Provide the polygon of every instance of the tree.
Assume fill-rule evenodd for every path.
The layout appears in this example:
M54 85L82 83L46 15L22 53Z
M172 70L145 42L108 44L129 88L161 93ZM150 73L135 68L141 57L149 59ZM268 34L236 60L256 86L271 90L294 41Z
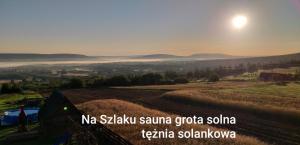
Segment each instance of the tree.
M157 73L147 73L149 74L142 75L141 80L142 84L146 85L159 84L162 80L163 77L161 77L163 76Z
M74 88L82 88L84 85L83 81L80 79L76 78L72 78L67 86L67 87Z
M178 78L178 74L176 72L172 71L166 71L164 74L166 80L176 80L174 79Z
M257 72L257 65L255 64L247 63L247 71L251 73L255 72L256 70Z
M101 78L94 80L93 84L92 82L92 87L100 87L104 86L105 80Z
M14 83L4 83L3 85L2 83L1 92L2 94L9 93L18 93L22 92L22 90L18 84Z
M174 80L174 83L178 84L182 84L190 82L186 79L184 78L178 78Z
M196 79L200 79L202 76L202 75L199 69L195 69L193 73L193 77Z
M300 80L300 69L298 69L295 74L295 76L294 74L295 80Z
M11 85L8 83L3 83L1 89L1 93L3 94L12 92L11 91Z
M22 90L18 84L14 83L12 83L11 89L11 93L18 93L22 92Z
M126 77L122 75L118 75L120 76L115 76L110 78L106 80L105 80L104 84L110 86L126 86L130 84L130 83L127 77Z
M61 80L55 79L50 79L49 82L49 88L59 88L57 87L61 86Z
M219 81L219 76L215 73L211 73L208 78L208 82L215 82Z
M193 72L190 71L186 73L186 78L190 79L190 80L194 79Z

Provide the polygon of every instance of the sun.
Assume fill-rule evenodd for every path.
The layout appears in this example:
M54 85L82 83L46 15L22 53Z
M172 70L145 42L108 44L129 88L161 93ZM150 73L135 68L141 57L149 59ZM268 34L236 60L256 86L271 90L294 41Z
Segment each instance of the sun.
M247 24L248 20L246 16L242 15L237 15L233 17L231 22L232 22L233 27L237 29L241 29L245 27Z

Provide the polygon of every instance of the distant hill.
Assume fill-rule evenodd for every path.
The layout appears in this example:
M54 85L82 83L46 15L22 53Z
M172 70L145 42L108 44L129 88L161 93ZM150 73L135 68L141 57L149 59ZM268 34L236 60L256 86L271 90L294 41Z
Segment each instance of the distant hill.
M198 54L193 54L189 56L186 57L193 58L236 58L240 56L226 55L228 54L216 53L196 53Z
M142 59L161 59L176 58L183 58L183 56L179 56L166 54L152 54L148 55L142 55L134 56L130 56L131 58Z
M71 60L86 59L90 59L95 57L93 57L84 55L76 54L44 54L26 53L0 53L0 61L23 61L46 60L66 60Z
M279 55L272 56L256 57L251 57L239 59L237 60L248 62L255 62L259 63L258 62L262 63L279 62L283 62L295 60L299 61L300 59L300 53L295 53L291 54Z
M293 53L295 54L278 55L274 56L256 57L247 57L228 59L212 59L200 60L192 61L178 62L174 62L172 65L176 66L178 69L178 67L182 67L185 70L191 70L197 68L201 68L199 69L211 67L209 68L215 68L221 66L236 66L240 64L242 64L246 65L249 63L254 64L258 64L258 63L262 64L277 63L287 63L293 61L300 61L300 53ZM164 68L168 69L169 68L165 66ZM171 67L171 62L170 65Z
M136 56L132 56L132 58L143 59L218 59L237 58L241 58L237 56L227 55L228 54L215 53L196 53L198 54L194 54L187 56L181 56L166 54L158 54L144 55Z
M181 56L165 54L158 54L146 55L134 56L131 58L150 59L175 59L192 60L196 60L214 63L217 62L217 63L224 62L230 63L233 62L247 62L252 63L250 62L257 63L262 63L277 62L281 62L293 60L300 60L300 53L288 54L283 55L267 56L256 57L236 56L219 53L197 53L199 54L194 54L187 56ZM227 60L222 60L222 59L226 59Z
M187 56L181 56L166 54L155 54L147 55L125 56L90 56L78 54L46 54L24 53L0 53L0 62L15 61L76 61L93 60L126 59L163 59L171 61L175 61L179 60L184 62L185 61L189 61L189 63L200 63L204 66L221 65L226 65L242 63L262 63L279 62L283 62L293 60L300 60L300 53L273 56L257 57L248 57L234 56L225 54L217 53L200 53Z
M118 72L122 72L124 74L131 74L133 70L138 70L142 72L144 70L152 70L156 72L175 71L180 71L184 73L189 71L193 71L196 69L203 70L209 68L213 69L221 66L226 67L235 67L241 65L247 66L249 64L259 64L263 65L268 64L275 64L282 63L284 67L289 65L292 60L296 61L300 61L300 52L295 54L291 54L274 56L256 57L247 57L227 59L181 59L180 61L176 61L179 59L169 59L165 61L137 62L123 62L118 64L114 63L106 64L94 64L90 65L91 69L94 69L103 73L110 72L110 75L114 73L110 70L118 70Z

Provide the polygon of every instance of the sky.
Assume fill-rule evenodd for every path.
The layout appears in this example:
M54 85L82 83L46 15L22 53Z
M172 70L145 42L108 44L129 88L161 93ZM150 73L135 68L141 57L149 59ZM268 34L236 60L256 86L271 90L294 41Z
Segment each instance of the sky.
M90 55L105 56L113 55L116 56L124 55L153 54L159 53L179 55L188 55L198 53L222 53L243 56L252 56L275 55L300 52L300 0L147 0L28 0L0 0L0 53L74 53ZM232 26L231 21L235 15L242 15L247 17L248 22L246 26L238 30Z

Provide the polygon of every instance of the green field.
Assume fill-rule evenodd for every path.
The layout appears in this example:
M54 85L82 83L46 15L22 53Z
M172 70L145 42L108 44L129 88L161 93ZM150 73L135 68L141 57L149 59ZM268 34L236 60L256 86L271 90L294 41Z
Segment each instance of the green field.
M8 94L0 95L0 114L4 112L6 110L11 109L18 108L18 106L17 102L22 100L25 99L42 99L42 96L40 94L32 92L26 92L28 93L16 94Z
M17 132L18 129L17 126L14 126L10 127L1 127L0 137L0 141L1 141L7 136L13 133ZM31 124L27 126L29 130L32 130L37 128L38 126L38 125L36 122L35 124Z
M33 140L28 140L22 141L22 145L52 145L54 143L55 139L54 137L50 136L41 136L43 137L39 137ZM1 127L0 130L0 144L3 143L5 143L5 138L8 136L17 132L17 126L12 126L8 127ZM33 124L31 124L27 126L28 130L30 131L37 130L39 126L39 124L37 123ZM13 142L9 144L12 145L20 145L20 142Z
M40 99L44 98L39 94L34 92L24 92L26 93L10 94L6 94L0 95L0 114L7 110L12 109L18 108L20 104L16 103L23 100L24 99ZM0 144L7 136L17 132L17 126L9 126L5 127L0 127ZM42 143L44 144L45 143L44 139L39 139L35 140L22 142L22 144L27 145L38 145ZM30 124L27 126L28 130L35 130L37 129L39 125L38 123L33 123L35 124ZM14 143L10 144L13 145ZM16 144L18 144L17 142Z

